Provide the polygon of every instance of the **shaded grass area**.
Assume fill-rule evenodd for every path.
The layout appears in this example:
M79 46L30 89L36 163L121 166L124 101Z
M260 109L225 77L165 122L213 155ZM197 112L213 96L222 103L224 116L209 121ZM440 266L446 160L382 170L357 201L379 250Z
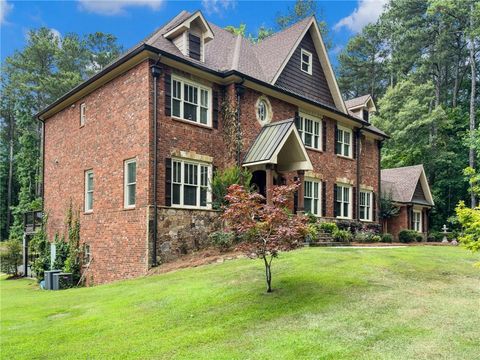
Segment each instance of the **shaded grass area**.
M459 248L441 247L410 247L390 249L355 249L307 248L284 254L273 262L273 293L266 294L261 261L242 259L101 286L53 292L39 290L35 283L28 280L0 280L1 300L1 357L7 359L252 359L429 359L434 358L457 359L480 359L479 327L480 321L480 269L472 267L480 258Z

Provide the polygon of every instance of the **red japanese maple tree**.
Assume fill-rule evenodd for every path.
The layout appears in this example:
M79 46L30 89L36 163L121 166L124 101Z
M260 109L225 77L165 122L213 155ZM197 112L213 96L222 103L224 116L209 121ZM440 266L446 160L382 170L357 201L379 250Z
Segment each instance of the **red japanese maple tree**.
M240 185L235 184L230 186L225 197L228 203L224 210L222 217L228 229L236 234L242 240L236 248L246 252L249 257L261 258L264 262L267 286L267 292L272 292L271 283L272 278L271 267L272 259L278 256L279 251L288 251L302 245L307 231L307 218L302 215L292 214L288 206L299 184L275 186L271 189L272 200L270 204L266 204L263 196L257 193L248 191Z

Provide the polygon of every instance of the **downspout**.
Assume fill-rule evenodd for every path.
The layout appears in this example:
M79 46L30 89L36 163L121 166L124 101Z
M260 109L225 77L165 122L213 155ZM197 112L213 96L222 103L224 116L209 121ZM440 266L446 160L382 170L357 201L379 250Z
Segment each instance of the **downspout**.
M237 119L236 117L237 122L236 145L237 166L241 167L241 98L244 94L245 92L245 88L243 84L244 83L244 79L242 78L241 82L235 84L236 97L237 107Z
M356 174L356 185L357 183L355 196L356 198L356 207L355 211L356 213L356 218L355 220L359 221L360 219L360 192L361 176L360 172L361 162L361 140L360 142L361 136L361 132L364 127L363 124L356 132L356 140L355 138L357 151L356 152L356 165L357 169Z
M153 233L152 256L152 267L157 267L157 226L158 215L157 202L157 193L158 157L158 136L157 113L157 88L158 84L157 83L158 79L162 73L162 69L158 65L160 58L160 56L157 61L151 68L153 79L153 124L152 123L153 131L153 198L153 213L154 217L153 222Z
M383 219L381 217L381 199L382 195L381 184L381 151L383 144L383 140L378 140L378 187L377 202L376 207L377 215L377 219L381 227L382 234L384 229L383 230L384 223Z

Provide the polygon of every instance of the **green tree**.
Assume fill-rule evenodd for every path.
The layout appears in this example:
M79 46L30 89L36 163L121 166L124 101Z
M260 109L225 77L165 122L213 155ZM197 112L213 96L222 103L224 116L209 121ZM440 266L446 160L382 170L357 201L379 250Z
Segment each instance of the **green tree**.
M0 107L0 136L2 140L0 148L0 229L1 239L8 237L19 239L22 234L22 213L28 210L34 210L40 208L41 170L41 123L34 118L36 113L88 77L105 66L120 54L121 49L113 35L99 33L91 34L81 38L75 34L68 34L61 38L46 27L28 32L26 47L6 59L2 65Z

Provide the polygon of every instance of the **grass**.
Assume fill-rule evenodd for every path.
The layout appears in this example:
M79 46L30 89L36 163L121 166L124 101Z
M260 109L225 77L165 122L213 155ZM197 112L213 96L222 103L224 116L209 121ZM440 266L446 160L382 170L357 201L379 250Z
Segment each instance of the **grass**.
M242 259L90 288L81 288L55 292L42 291L30 280L1 280L1 359L433 359L479 359L480 289L480 269L473 267L480 257L457 247L410 247L390 249L357 249L307 248L284 254L273 262L273 293L266 294L261 261Z

